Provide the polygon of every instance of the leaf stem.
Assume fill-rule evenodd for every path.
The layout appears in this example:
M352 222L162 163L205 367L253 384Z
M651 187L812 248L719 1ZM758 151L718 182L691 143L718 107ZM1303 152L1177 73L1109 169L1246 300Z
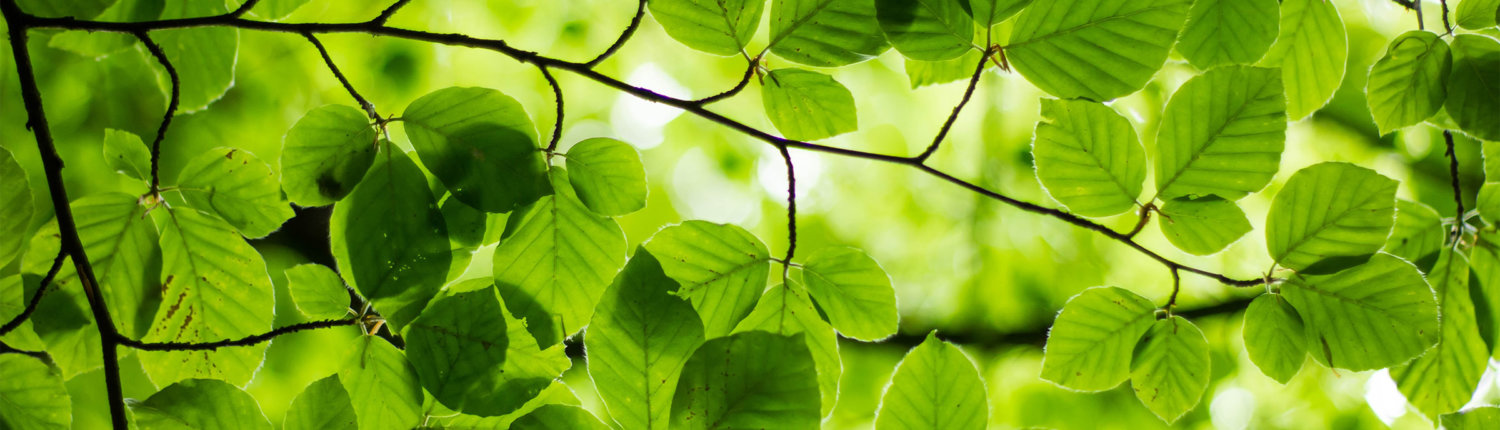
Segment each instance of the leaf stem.
M47 289L61 269L62 265L68 254L65 252L60 251L46 274L42 279L37 289L28 303L24 310L2 326L0 326L0 336L4 336L20 326L35 311Z
M180 102L180 78L178 72L159 45L152 40L146 31L133 32L168 74L170 82L170 97L168 105L159 126L158 131L151 146L151 176L150 193L160 193L160 177L159 173L160 157L160 148L166 134ZM247 5L254 4L251 0Z
M1453 246L1458 246L1460 237L1463 233L1465 224L1464 219L1465 207L1463 202L1459 171L1459 162L1455 151L1454 144L1453 135L1451 130L1444 130L1443 133L1446 145L1446 150L1445 155L1450 159L1449 170L1454 199L1456 206L1456 214L1454 226L1450 234L1450 240Z

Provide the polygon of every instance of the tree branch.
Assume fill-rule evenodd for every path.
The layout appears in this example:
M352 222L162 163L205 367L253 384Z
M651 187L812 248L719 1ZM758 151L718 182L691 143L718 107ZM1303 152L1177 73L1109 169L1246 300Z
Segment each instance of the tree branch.
M156 136L151 146L151 177L150 192L156 194L160 187L159 173L160 157L160 148L161 144L179 105L180 99L180 79L176 69L159 45L152 40L146 30L133 33L142 43L165 70L170 78L170 96L168 105L162 119ZM254 4L254 0L245 4Z
M2 341L0 341L0 354L13 353L21 354L33 357L46 363L51 363L52 361L49 355L43 351L32 351L17 349L9 345Z
M709 104L729 98L737 94L746 88L759 64L760 57L756 57L755 59L751 60L744 74L739 82L732 88L721 93L695 100L691 103L700 106Z
M38 288L34 293L24 310L2 326L0 326L0 336L4 336L20 326L35 311L48 287L60 270L63 262L69 254L65 252L60 251L53 261L52 265L39 284Z
M382 26L397 12L403 7L411 1L409 0L397 0L396 2L382 11L376 18L372 19L369 23L378 26Z
M1449 19L1449 8L1446 0L1440 0L1440 3L1442 11L1442 20L1447 34L1452 34L1454 30L1451 23ZM1412 0L1415 2L1419 2L1421 0Z
M551 153L555 152L559 144L563 127L564 113L564 99L562 90L558 82L550 72L546 66L538 65L537 67L551 88L554 96L555 104L555 113L556 119L550 140L546 148L549 158Z
M234 17L238 17L242 16L246 13L257 4L261 0L247 0L237 8L229 13L228 15Z
M356 101L372 120L379 122L385 121L375 109L374 105L357 92L349 81L337 66L324 46L312 33L308 32L301 33L317 50L324 61L327 67L355 101Z
M986 60L993 51L987 49L981 58L960 101L954 108L951 113L930 145L922 153L912 158L919 163L925 162L932 154L936 152L947 135L964 107L968 104L988 64Z
M788 196L787 200L788 204L787 216L788 228L788 247L783 260L783 283L786 283L797 244L797 224L796 220L797 212L795 167L789 152L785 146L777 146L779 151L785 163L788 185Z
M584 64L587 67L591 68L595 67L610 57L620 49L631 38L641 22L646 10L647 0L640 0L638 3L638 8L627 27L617 39L602 53Z
M1450 158L1449 169L1454 200L1456 204L1456 214L1455 223L1452 231L1450 237L1455 246L1463 233L1465 208L1462 197L1462 192L1459 173L1459 162L1454 147L1453 135L1451 130L1443 130L1446 146L1446 150L1445 155Z
M251 346L268 341L282 335L309 330L334 327L355 325L360 320L356 319L340 319L338 320L327 320L301 323L283 327L264 333L253 335L238 339L209 342L145 342L128 338L123 336L118 336L118 342L122 345L141 350L156 351L191 351L214 350L226 347Z

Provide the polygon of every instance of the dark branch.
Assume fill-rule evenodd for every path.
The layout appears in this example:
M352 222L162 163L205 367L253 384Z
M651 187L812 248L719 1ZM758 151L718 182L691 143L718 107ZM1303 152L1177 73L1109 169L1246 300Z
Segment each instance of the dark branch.
M143 44L168 74L170 81L170 94L169 103L164 114L156 135L151 146L151 177L150 192L156 193L160 185L159 175L160 155L160 147L180 102L180 79L176 69L159 45L152 40L146 30L133 33ZM253 0L245 4L254 4Z
M546 66L537 65L537 67L551 88L554 96L555 104L555 114L556 118L551 137L546 150L549 155L556 150L560 141L563 126L564 116L564 100L562 90L558 82L550 72Z
M328 68L351 96L356 101L372 120L379 122L383 121L372 103L359 94L337 66L324 46L313 34L309 32L301 33L317 50Z
M721 93L695 100L692 103L699 106L706 105L729 98L737 94L746 88L759 64L759 56L757 58L749 62L747 69L739 82L732 88Z
M641 22L646 10L647 0L640 0L638 4L638 8L630 23L618 38L602 53L593 59L583 64L587 67L595 67L610 57L620 49L631 38Z
M954 108L951 113L930 145L921 153L912 159L919 163L925 162L932 154L936 152L943 141L949 132L962 110L970 100L977 87L977 85L982 76L984 71L988 65L986 59L990 56L990 52L987 51L978 63L977 67L970 79L967 87L960 101Z
M48 287L59 272L68 254L60 251L46 274L42 279L36 291L22 312L0 327L0 336L4 336L18 327L35 311Z
M1463 232L1465 208L1462 197L1462 192L1459 173L1459 162L1454 147L1453 135L1451 130L1444 130L1444 135L1446 146L1446 151L1445 155L1450 158L1449 169L1454 200L1456 204L1456 215L1455 222L1451 236L1453 243L1457 244L1457 240Z
M342 319L338 320L329 320L301 323L283 327L264 333L237 339L212 342L161 342L157 343L140 341L119 336L118 341L122 345L141 350L156 351L191 351L214 350L226 347L251 346L268 341L282 335L308 330L344 326L351 326L358 323L358 319Z
M372 19L369 23L378 26L382 26L397 12L403 7L411 1L409 0L398 0L390 6L383 10L376 18Z
M1153 201L1141 207L1139 214L1139 219L1137 223L1130 232L1126 233L1124 237L1132 238L1141 232L1148 223L1151 217L1151 213L1155 211L1156 209Z
M783 283L786 282L794 255L797 243L797 224L796 220L797 212L795 167L789 152L785 146L777 146L779 151L785 163L787 175L788 186L787 190L788 194L787 200L788 204L787 216L788 228L788 247L783 260Z
M1173 281L1171 294L1167 303L1164 309L1170 314L1172 310L1176 305L1178 296L1179 295L1181 282L1179 270L1175 268L1171 270L1171 272Z
M241 4L238 8L231 12L227 15L234 17L238 17L242 16L246 13L257 4L261 0L247 0L245 3Z
M0 342L0 354L15 353L30 356L46 363L53 363L50 357L46 352L40 351L32 351L17 349L1 341Z
M1442 20L1447 34L1452 34L1454 30L1450 21L1449 16L1449 8L1446 0L1440 0L1440 4L1442 9ZM1421 1L1419 0L1412 0L1415 1Z

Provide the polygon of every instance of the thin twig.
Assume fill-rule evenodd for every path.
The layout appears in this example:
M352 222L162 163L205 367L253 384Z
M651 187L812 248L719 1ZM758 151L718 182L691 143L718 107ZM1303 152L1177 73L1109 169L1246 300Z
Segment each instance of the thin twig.
M549 154L555 152L560 141L563 126L564 116L564 99L562 90L558 82L550 72L547 66L538 65L537 67L549 85L553 93L555 102L555 114L556 118L550 140L545 150Z
M146 342L119 336L118 342L122 345L141 350L156 351L191 351L214 350L227 347L250 346L265 342L282 335L308 330L344 326L352 326L360 321L356 319L338 319L300 323L275 329L268 332L244 337L244 338L211 342Z
M1179 270L1174 267L1171 271L1173 282L1172 292L1167 303L1164 308L1164 309L1169 317L1172 313L1172 309L1175 307L1180 290L1181 280Z
M261 0L248 0L237 8L229 13L228 16L238 17L242 16L246 13L257 4Z
M46 274L42 279L37 289L28 303L24 310L2 326L0 326L0 336L4 336L20 326L35 311L48 287L52 282L61 269L62 265L68 254L65 252L60 251Z
M31 351L18 349L11 346L0 340L0 354L15 353L29 356L50 364L52 361L50 357L46 352L40 351Z
M788 228L788 246L783 261L792 262L797 244L797 224L796 177L794 164L788 150L785 146L777 146L779 151L785 163L788 185L788 196L787 200L788 204L787 216ZM783 263L783 283L787 282L791 266Z
M1447 34L1452 34L1454 30L1451 23L1449 19L1449 8L1446 0L1440 0L1440 3L1442 11L1442 20ZM1421 0L1413 0L1418 2Z
M140 31L133 33L148 50L168 74L170 82L170 96L168 105L159 126L158 131L151 146L151 176L150 193L159 192L160 184L159 168L160 164L160 148L166 134L180 102L180 78L177 71L160 46L151 39L146 31ZM255 3L252 1L245 4Z
M369 23L378 26L382 26L398 11L407 4L411 0L398 0L390 6L383 10L376 18L372 19Z
M692 104L702 106L726 99L737 94L747 87L759 64L760 57L757 57L750 61L748 66L741 79L734 87L721 93L699 99L692 101Z
M318 51L325 63L327 67L355 101L356 101L372 120L380 123L382 119L376 110L374 105L357 92L350 82L337 66L323 44L310 32L301 33Z
M1137 223L1129 232L1124 235L1127 238L1134 238L1137 234L1141 232L1148 223L1151 217L1151 213L1155 211L1156 208L1153 201L1141 207L1139 214L1139 219Z
M646 10L647 0L640 0L638 3L638 8L627 27L616 40L602 53L583 65L590 68L595 67L616 53L631 38L641 22Z
M990 55L992 51L986 51L979 62L960 101L954 108L951 113L930 145L922 153L912 158L919 163L925 162L932 154L936 152L965 106L967 105L975 91L978 83L988 65L986 60Z
M1463 233L1465 208L1462 197L1462 192L1459 173L1459 162L1455 151L1454 144L1453 135L1451 130L1444 130L1444 135L1446 146L1446 151L1445 155L1450 158L1449 169L1451 180L1451 186L1456 207L1456 214L1455 222L1451 236L1454 246L1457 246L1458 240Z

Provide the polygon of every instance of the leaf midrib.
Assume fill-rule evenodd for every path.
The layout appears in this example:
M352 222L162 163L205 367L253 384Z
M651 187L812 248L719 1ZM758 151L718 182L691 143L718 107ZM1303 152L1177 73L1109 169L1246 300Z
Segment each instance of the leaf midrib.
M1247 93L1256 95L1252 98L1239 105L1232 114L1227 115L1226 120L1210 133L1207 140L1201 147L1194 151L1189 159L1162 185L1158 189L1156 194L1150 201L1155 201L1174 185L1177 180L1208 152L1210 147L1219 141L1228 125L1241 121L1241 116L1250 105L1260 103L1264 97L1265 86L1269 84L1269 80L1265 80L1252 92Z

